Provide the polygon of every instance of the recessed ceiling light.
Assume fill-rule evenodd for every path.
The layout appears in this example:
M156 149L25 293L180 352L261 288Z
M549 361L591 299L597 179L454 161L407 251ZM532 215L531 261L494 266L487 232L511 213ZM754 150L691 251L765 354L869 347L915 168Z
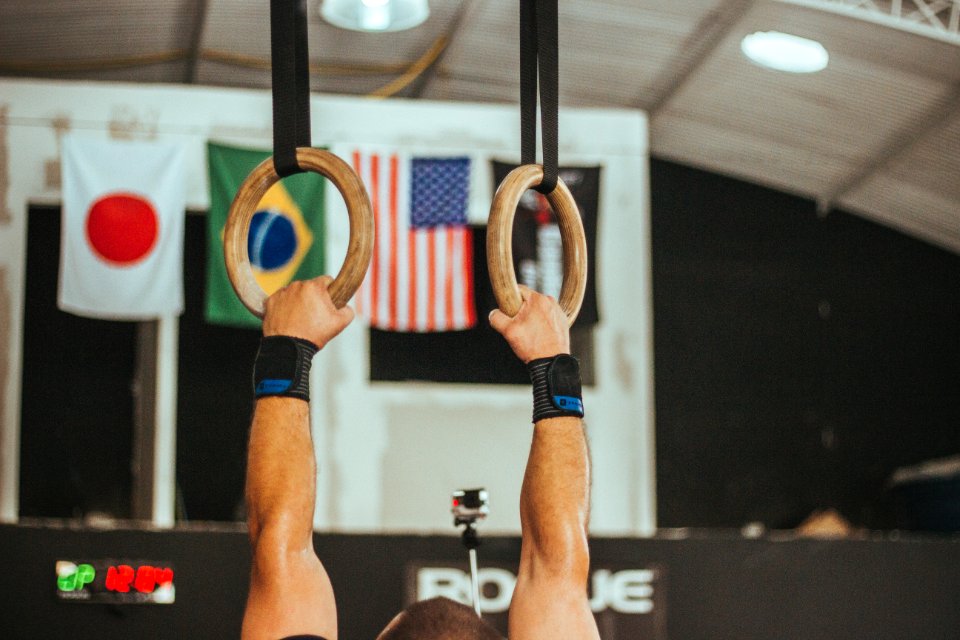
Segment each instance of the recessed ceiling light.
M338 27L354 30L374 32L397 31L416 27L425 21L429 15L429 8L427 0L324 0L321 6L321 15L328 22Z
M828 64L829 54L822 44L816 41L776 31L754 33L747 36L741 41L741 49L748 58L760 65L777 70L795 73L810 73L823 70Z

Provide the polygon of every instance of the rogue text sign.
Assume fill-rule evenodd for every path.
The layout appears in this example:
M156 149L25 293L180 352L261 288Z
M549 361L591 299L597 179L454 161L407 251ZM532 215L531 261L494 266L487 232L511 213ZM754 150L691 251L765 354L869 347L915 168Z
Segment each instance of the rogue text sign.
M634 640L638 638L661 640L666 638L666 610L664 572L661 566L600 566L592 568L589 585L590 606L595 615L601 635L606 640ZM415 561L408 564L405 597L405 604L440 596L471 605L471 579L469 569L456 563L428 562ZM487 564L479 570L481 610L484 618L505 634L507 629L507 616L516 581L516 569L505 565Z

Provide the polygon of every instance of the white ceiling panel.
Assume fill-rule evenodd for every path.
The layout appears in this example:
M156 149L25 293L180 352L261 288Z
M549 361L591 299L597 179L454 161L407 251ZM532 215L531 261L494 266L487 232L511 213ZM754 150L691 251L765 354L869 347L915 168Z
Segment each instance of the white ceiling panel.
M651 147L654 154L675 161L734 176L814 199L822 186L850 165L845 157L834 156L812 144L798 146L760 135L751 129L748 124L735 129L710 120L701 121L687 114L679 115L665 113L656 118L651 129Z
M464 101L504 103L517 103L519 99L517 84L502 82L478 82L471 79L456 77L449 77L442 73L431 83L429 91L423 97L433 100Z
M126 0L101 0L97 2L78 2L74 0L3 0L0 4L0 61L50 61L77 62L87 59L97 59L154 54L184 49L189 46L191 31L182 26L192 24L196 3L190 0L157 0L149 3Z
M268 59L270 55L270 41L269 2L237 2L237 0L209 0L202 40L202 47L220 51L226 51Z

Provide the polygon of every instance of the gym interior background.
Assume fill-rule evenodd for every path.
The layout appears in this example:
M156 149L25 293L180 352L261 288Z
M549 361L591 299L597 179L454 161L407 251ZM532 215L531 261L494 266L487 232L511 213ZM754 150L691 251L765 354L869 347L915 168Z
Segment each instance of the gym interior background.
M666 3L593 1L561 4L561 165L601 167L595 280L601 322L576 334L576 351L590 365L587 398L595 464L592 600L603 638L954 638L960 625L960 538L960 115L960 2L709 0ZM210 325L203 319L207 192L202 144L209 139L270 148L269 70L263 70L265 7L228 0L153 3L150 11L121 0L82 10L63 0L40 7L14 0L0 8L0 493L0 556L10 576L0 587L3 610L29 612L4 621L9 637L34 638L69 632L85 637L237 637L249 565L243 528L242 483L250 406L249 375L258 331ZM466 570L465 555L445 512L445 496L460 486L483 484L492 489L494 509L481 552L485 608L496 623L518 547L515 506L527 437L524 377L489 328L410 336L356 327L318 366L329 404L317 415L332 426L321 442L316 541L338 589L342 638L372 638L397 609L426 593L437 570ZM467 151L478 166L517 155L516 74L512 8L485 0L431 0L431 16L422 27L394 34L357 34L330 26L309 1L315 144L392 144L418 150ZM170 327L79 318L56 309L60 240L59 141L69 131L119 139L181 141L192 149L184 257L185 313L174 321L174 347L157 337ZM57 597L56 563L85 560L173 567L177 599L170 605L68 602ZM171 395L166 520L152 514L138 426L153 388L141 378L152 357L173 364ZM777 29L822 41L832 57L826 71L802 76L763 69L745 60L739 42L751 32ZM486 173L471 182L476 264L483 266L484 209L496 184ZM842 525L827 538L807 539L802 526L824 512ZM389 100L373 103L354 96L368 95L415 68L421 70ZM328 212L330 265L342 257L342 213ZM480 317L491 305L484 271L476 278ZM112 48L90 44L109 21L118 35Z
M668 162L653 160L651 173L656 392L658 521L661 527L737 528L754 521L772 528L793 528L818 508L835 508L856 525L880 530L911 526L889 482L895 469L954 454L960 417L960 344L955 336L960 310L960 257L841 211L820 219L811 201ZM55 306L58 264L45 258L59 254L59 210L31 209L28 238L21 485L21 516L70 519L98 510L119 518L131 518L132 377L137 339L132 324L86 319L59 311ZM206 230L201 216L193 215L186 226L187 306L180 322L178 441L179 521L241 521L245 439L250 410L248 374L258 343L258 331L207 325L202 314ZM471 367L487 376L510 375L509 382L522 382L524 374L487 326L472 331L443 334L388 334L371 339L371 378L386 377L432 345L441 362L427 374ZM96 366L101 375L75 380L68 396L85 398L88 421L79 424L70 401L52 402L44 379L64 379L85 366ZM414 343L400 360L382 354L397 354L405 340Z

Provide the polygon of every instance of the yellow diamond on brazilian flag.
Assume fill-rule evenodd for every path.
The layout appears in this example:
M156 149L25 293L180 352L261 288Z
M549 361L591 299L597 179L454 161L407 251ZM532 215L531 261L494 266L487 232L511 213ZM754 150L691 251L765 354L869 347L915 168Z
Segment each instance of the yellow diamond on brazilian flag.
M275 185L264 195L252 219L248 233L248 251L255 278L266 293L272 293L292 281L312 278L324 274L324 204L325 178L314 173L302 173L287 177ZM270 156L270 151L239 148L211 142L207 145L210 194L210 208L207 218L207 279L205 317L208 322L239 327L259 327L260 321L245 308L234 293L225 269L223 253L223 231L234 196L247 175L261 162Z
M248 236L248 253L255 278L263 290L269 295L290 283L303 261L313 242L313 235L305 222L301 211L281 182L272 186L262 198L251 221Z

